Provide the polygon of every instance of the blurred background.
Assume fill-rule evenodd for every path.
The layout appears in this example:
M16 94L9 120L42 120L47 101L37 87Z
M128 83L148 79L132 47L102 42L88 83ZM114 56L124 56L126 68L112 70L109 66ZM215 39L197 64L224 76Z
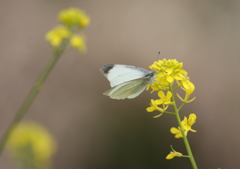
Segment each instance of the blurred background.
M240 51L240 1L231 0L227 1L211 0L194 1L130 0L126 1L90 0L39 0L33 1L29 0L13 1L1 0L0 11L0 130L1 136L16 113L36 79L51 57L51 49L44 38L46 33L58 24L57 16L60 11L69 7L75 7L84 10L90 17L91 23L83 32L87 38L88 51L84 55L75 50L64 55L57 64L24 119L35 121L43 125L58 142L58 148L53 158L52 169L104 169L108 168L121 169L152 169L191 168L189 160L185 158L176 158L172 160L164 160L169 151L172 144L175 150L186 153L183 141L175 138L169 131L171 127L177 127L175 117L165 114L159 118L153 119L157 112L147 113L146 109L149 105L150 99L157 97L156 93L145 92L135 99L118 101L102 95L109 87L109 83L99 70L104 64L114 63L138 66L147 69L156 59L176 59L184 64L184 69L188 71L192 81L195 85L196 89L193 95L197 97L195 101L184 106L181 112L181 116L187 116L191 113L197 114L197 122L193 127L198 133L189 133L188 137L199 168L236 168L240 167L239 154L240 133L236 130L240 127L239 93ZM9 169L14 168L13 162L6 150L0 158L0 168Z

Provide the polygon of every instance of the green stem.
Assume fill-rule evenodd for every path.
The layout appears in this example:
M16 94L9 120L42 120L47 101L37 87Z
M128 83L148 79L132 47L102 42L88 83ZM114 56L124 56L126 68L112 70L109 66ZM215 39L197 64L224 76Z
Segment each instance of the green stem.
M187 155L182 155L181 157L189 158L189 156Z
M196 163L194 159L194 157L191 150L190 145L186 136L184 133L184 131L182 129L182 125L181 120L179 115L179 111L176 104L175 100L174 95L172 95L172 101L175 102L173 105L173 106L175 113L176 118L179 126L180 126L180 130L182 134L184 142L189 158L192 165L193 169L198 169ZM173 90L171 86L170 87L170 91L173 92Z
M181 103L183 104L178 108L178 111L180 111L180 110L183 106L185 103Z
M39 77L36 81L29 93L25 99L17 113L11 122L3 135L2 139L0 141L0 156L11 134L14 129L22 119L30 107L34 100L37 95L42 88L43 85L46 79L50 73L64 51L67 45L68 41L69 40L64 40L66 41L63 41L61 46L55 50L52 57L46 66L43 70Z

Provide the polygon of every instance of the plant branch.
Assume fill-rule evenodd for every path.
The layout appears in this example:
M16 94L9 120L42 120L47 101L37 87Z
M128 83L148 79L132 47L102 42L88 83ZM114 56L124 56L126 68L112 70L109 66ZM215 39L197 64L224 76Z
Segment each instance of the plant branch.
M46 66L43 70L38 79L37 79L29 93L25 99L17 113L7 128L0 141L0 156L10 136L14 129L22 119L25 115L32 104L34 100L37 95L41 90L45 81L49 75L55 65L64 51L68 43L68 42L67 38L66 40L62 42L61 46L55 50L52 57Z
M198 169L196 163L194 159L194 157L191 150L190 145L186 136L182 128L182 125L181 120L179 114L179 109L178 109L176 104L174 95L172 95L172 101L174 102L173 106L175 113L176 118L182 134L184 142L188 155L189 158L192 165L193 169ZM173 94L173 90L171 86L170 85L170 90ZM181 109L181 106L180 107Z

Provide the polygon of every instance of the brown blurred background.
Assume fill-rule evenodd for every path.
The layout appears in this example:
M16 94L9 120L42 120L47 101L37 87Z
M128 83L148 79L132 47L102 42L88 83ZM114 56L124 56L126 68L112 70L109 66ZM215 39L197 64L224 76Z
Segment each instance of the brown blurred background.
M169 131L170 127L177 126L174 117L166 114L157 119L153 119L154 112L149 113L145 110L151 98L156 98L156 93L152 94L145 92L135 99L119 101L111 99L101 94L109 88L109 83L99 70L101 66L110 63L115 63L133 65L148 69L148 66L158 59L158 51L161 51L160 58L175 59L184 63L184 69L188 71L192 81L196 87L194 95L198 98L193 102L184 106L181 112L182 116L192 113L197 114L197 122L193 127L198 133L189 133L189 140L199 168L210 169L239 168L240 120L239 88L240 80L239 76L240 68L240 1L232 0L227 1L213 0L192 1L132 0L125 1L91 0L28 0L14 1L0 0L0 130L1 136L16 113L31 87L51 56L51 50L44 37L47 32L58 24L56 17L60 10L70 7L75 7L85 10L91 19L90 26L83 32L87 38L88 52L84 55L76 51L65 54L60 60L47 80L44 87L32 105L25 119L31 119L44 125L57 140L59 145L58 150L53 159L53 169L153 169L192 168L187 158L176 158L170 161L164 160L170 149L170 145L180 152L185 153L183 141L175 138ZM6 152L0 158L0 169L13 169L13 164Z

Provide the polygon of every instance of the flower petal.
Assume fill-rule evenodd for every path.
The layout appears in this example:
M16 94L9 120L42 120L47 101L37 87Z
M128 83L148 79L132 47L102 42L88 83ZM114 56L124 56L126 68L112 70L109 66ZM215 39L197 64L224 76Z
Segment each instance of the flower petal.
M167 93L167 96L166 96L169 101L172 97L172 94L169 90Z
M167 79L168 82L172 83L174 80L175 79L171 76L168 76Z
M162 100L165 96L165 95L163 91L159 91L158 94L158 95Z
M179 129L178 129L174 127L173 126L170 130L170 131L172 134L176 134L180 132Z

